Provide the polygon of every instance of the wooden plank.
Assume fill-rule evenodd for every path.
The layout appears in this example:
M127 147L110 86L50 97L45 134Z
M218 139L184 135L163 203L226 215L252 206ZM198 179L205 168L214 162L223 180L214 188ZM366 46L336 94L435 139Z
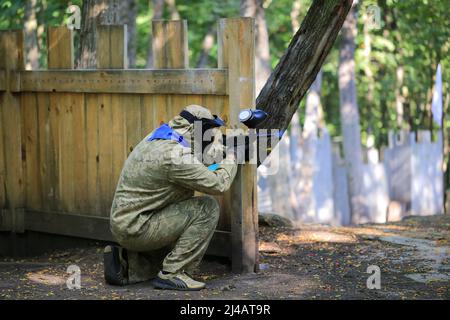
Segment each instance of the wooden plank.
M73 30L68 29L66 26L62 26L58 27L48 27L47 32L48 63L48 69L74 69L74 61L73 38Z
M112 168L113 172L112 181L112 187L111 194L114 194L120 175L123 166L126 159L127 154L126 149L126 126L125 122L126 108L124 108L124 100L127 98L122 95L116 95L112 100L111 109L112 107L112 132L111 130L112 138Z
M0 109L2 109L0 123L3 130L3 141L5 176L4 184L5 186L5 198L4 202L7 204L10 218L8 229L17 232L22 232L24 228L21 217L22 213L20 209L24 204L24 180L22 164L22 131L20 97L7 91L2 94L0 101ZM5 69L6 90L9 90L9 83L12 71L23 70L24 66L23 59L23 35L22 31L0 31L0 69Z
M113 105L116 106L115 111L117 111L117 105L121 104L122 112L124 112L126 103L129 98L125 99L120 99L119 95L115 94L99 94L100 105L98 110L99 150L99 194L101 205L101 215L105 216L109 216L116 185L117 181L115 176L118 169L113 166L115 162L112 145L114 144L113 138ZM106 26L100 26L97 30L97 68L107 68L122 69L126 68L128 59L127 54L127 49L126 26L120 25L110 25ZM116 156L120 159L122 155L122 151L116 150L120 153Z
M48 196L49 200L49 208L55 210L61 210L60 201L61 197L60 190L60 159L61 155L60 148L61 148L60 141L60 127L61 109L60 102L62 98L60 93L55 93L50 95L49 100L50 104L48 118L49 116L49 129L48 136L46 140L47 144L47 170L50 188Z
M37 104L37 98L35 93L24 93L21 95L22 115L22 134L25 153L25 157L22 157L24 164L25 182L25 206L30 209L39 210L41 207L41 188L42 190L40 171L39 142Z
M0 70L0 91L5 91L7 89L6 78L6 71L4 70Z
M102 70L59 70L37 71L22 71L17 77L18 85L12 89L13 92L26 91L49 92L73 92L96 93L144 93L167 94L202 94L227 95L227 71L222 69L195 69L147 70L120 70L104 69Z
M55 206L65 212L74 212L75 208L75 180L74 153L75 149L74 132L74 123L73 110L81 105L80 95L65 93L63 94L58 94L51 98L51 111L53 108L54 113L51 117L54 126L53 139L55 150L57 154L58 169L56 177L58 182L52 180L55 190L59 190ZM49 27L47 39L48 53L48 69L70 69L74 68L73 31L65 27Z
M100 211L100 201L98 201L99 187L98 185L99 181L99 152L98 109L98 96L95 94L86 94L85 100L86 118L86 130L87 176L87 192L88 196L87 201L89 210L86 212L99 215Z
M187 37L188 33L186 20L169 21L159 20L153 20L152 23L153 36L152 40L153 56L154 60L153 64L154 68L176 69L189 67L188 46L188 42Z
M51 181L55 181L57 178L52 178L51 173L54 172L54 160L53 155L51 152L51 130L49 113L50 115L50 101L49 94L45 93L36 93L37 105L38 124L39 154L39 170L41 185L40 195L41 199L41 210L50 210L51 206L50 204L54 202L54 193Z
M163 123L167 123L169 119L167 115L166 108L166 96L161 94L157 94L153 95L153 127L154 129L158 127Z
M60 107L61 115L59 118L60 123L59 127L60 149L59 147L60 154L59 159L60 163L59 180L59 187L61 205L61 209L65 212L74 212L75 206L75 185L79 181L75 181L74 160L75 152L74 154L75 145L73 127L74 120L73 115L73 110L75 107L76 102L72 94L60 94Z
M255 107L254 58L254 20L250 18L221 19L219 26L219 67L228 66L229 108L229 126L235 128L240 127L238 115L241 108ZM239 165L238 173L232 186L225 196L231 211L232 253L232 268L234 272L253 272L258 270L258 221L256 191L256 165L250 164Z
M127 25L102 25L97 27L97 68L119 69L123 69L127 68L128 61L127 56Z
M127 156L131 153L136 145L140 142L143 137L141 135L141 104L140 97L135 95L128 95L126 99L124 99L124 103L122 107L126 109L126 136Z
M1 103L0 104L0 213L2 208L5 208L6 204L6 188L5 190L6 182L6 173L5 162L4 145L4 141L5 137L4 132L3 117L2 112L3 108ZM0 220L0 227L2 226L2 222ZM0 96L0 100L1 102L1 97Z
M112 136L112 98L110 94L102 94L98 96L99 102L97 111L98 113L98 141L99 161L98 165L99 171L99 192L97 196L100 203L100 214L103 216L109 216L113 194L111 194L111 190L113 170L113 166L112 147L113 143Z
M48 211L37 211L27 210L25 214L25 226L27 230L70 236L99 240L110 241L114 241L111 233L109 229L109 218L105 217L96 217L83 214L77 214L63 213Z
M186 104L189 105L195 104L193 105L198 105L202 106L203 102L203 96L201 95L190 95L186 96Z
M153 124L153 112L154 108L153 101L153 95L143 95L141 98L141 136L142 138L148 135L154 129Z
M69 236L98 240L116 242L110 231L109 218L94 216L85 213L81 214L62 214L57 212L47 211L27 210L24 215L25 217L25 226L27 230ZM230 257L231 251L229 246L230 240L230 233L226 232L216 231L210 244L207 251L207 255L212 255L224 257Z
M86 129L86 119L85 94L76 94L72 111L73 121L72 123L73 127L73 137L74 141L73 152L73 170L75 175L74 180L75 181L74 186L75 212L85 212L88 208L87 197L88 199L87 190L88 179L87 176L87 143L86 138L87 134Z

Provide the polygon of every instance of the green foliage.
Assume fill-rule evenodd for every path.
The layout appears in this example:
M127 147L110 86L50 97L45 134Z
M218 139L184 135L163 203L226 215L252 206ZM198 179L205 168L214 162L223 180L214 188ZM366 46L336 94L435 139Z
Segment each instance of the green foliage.
M450 33L450 21L448 17L450 5L447 1L407 0L364 0L358 6L358 34L356 40L356 67L357 89L363 139L370 133L375 135L377 145L385 144L388 129L397 129L395 104L397 84L396 71L401 65L404 69L404 81L400 90L404 95L405 120L413 130L432 127L428 106L431 102L431 91L438 61L442 63L443 73L444 93L450 92L448 81L450 74L450 59L448 54ZM211 28L216 34L218 18L238 16L240 0L177 0L177 9L182 19L187 19L189 27L189 48L190 66L195 67L201 54L202 40ZM291 17L294 0L263 0L269 33L271 61L273 67L277 64L293 36ZM339 38L323 66L322 104L325 112L325 120L333 136L340 136L339 94L337 77ZM45 67L45 35L42 26L63 24L67 18L66 9L70 4L82 5L82 1L37 0L36 13L40 32L41 67ZM146 0L137 0L138 10L136 25L137 67L145 68L151 31L151 18L153 14L152 1ZM0 0L0 29L23 28L26 0ZM377 5L381 10L381 28L368 30L371 44L370 57L364 54L365 47L364 36L365 14L369 5ZM312 0L301 0L300 5L299 21L305 16ZM217 45L209 53L208 67L217 67ZM167 19L171 16L166 5L163 17ZM447 113L446 127L450 127L450 118ZM372 100L368 98L369 90L373 90ZM367 71L371 71L372 77L368 76ZM304 100L300 106L304 107Z

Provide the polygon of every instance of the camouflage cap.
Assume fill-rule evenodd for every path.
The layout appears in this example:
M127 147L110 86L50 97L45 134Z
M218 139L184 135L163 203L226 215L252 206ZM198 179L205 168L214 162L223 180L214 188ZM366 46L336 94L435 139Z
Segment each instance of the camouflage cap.
M214 117L209 109L199 105L190 105L186 107L185 106L184 110L187 111L193 115L198 118L211 119L211 120L215 118Z

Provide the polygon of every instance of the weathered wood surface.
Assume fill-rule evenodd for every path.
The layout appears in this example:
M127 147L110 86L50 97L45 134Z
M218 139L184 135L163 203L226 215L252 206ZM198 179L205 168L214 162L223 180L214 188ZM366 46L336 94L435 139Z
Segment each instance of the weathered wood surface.
M0 205L4 209L2 214L3 220L8 221L4 229L19 232L23 231L23 217L24 193L23 163L22 144L23 139L22 130L21 98L8 91L1 94L0 101L0 138L2 141L0 151L0 175ZM11 76L11 72L24 69L23 53L23 35L21 31L0 31L0 69L4 69L6 88L8 90L8 84Z
M34 91L39 92L73 92L96 93L138 93L171 94L214 95L224 95L228 94L227 83L227 71L222 69L201 69L133 70L123 70L103 69L101 70L79 70L23 71L19 73L13 73L10 81L11 91L18 92ZM0 77L0 90L5 90L7 83Z
M188 38L187 24L186 20L171 21L159 20L153 20L152 25L153 39L152 43L153 55L153 64L154 68L177 69L184 69L189 67L188 45L187 36Z
M108 217L93 216L89 213L73 214L64 213L52 211L25 210L24 215L25 229L32 231L83 238L115 242L110 230ZM230 245L231 239L231 233L223 231L216 231L212 239L211 244L207 250L207 254L223 257L231 257L231 249Z
M30 71L0 65L0 94L2 98L0 136L0 194L0 229L5 230L4 220L8 225L8 230L30 230L111 241L108 219L113 195L124 161L137 143L163 122L167 122L189 104L199 104L206 107L229 123L237 124L239 108L254 106L253 57L252 20L235 19L232 23L236 28L229 51L233 62L231 78L228 69L188 69L187 31L185 22L154 22L154 26L163 30L156 38L164 45L154 47L156 70L126 70L126 34L124 26L102 26L98 28L97 70L73 70L73 33L65 27L48 27L48 70ZM257 228L254 166L241 166L237 185L227 197L217 197L221 204L221 216L208 253L231 257L239 260L233 264L236 271L254 271L257 261ZM15 192L15 202L8 198L10 190ZM13 152L6 155L3 150L12 145ZM8 204L18 208L12 216ZM233 94L228 93L228 85L233 84ZM9 41L1 41L2 47L11 45ZM16 66L13 62L9 61L7 66ZM245 78L245 83L238 83ZM22 226L13 228L18 223Z
M218 34L219 42L219 66L227 66L229 74L228 80L230 109L229 114L229 126L235 128L240 127L238 116L240 109L254 107L255 101L254 58L254 20L250 18L240 18L236 19L220 19ZM232 254L232 268L234 272L253 272L258 270L258 219L256 189L256 164L245 164L239 166L238 173L230 189L225 195L225 201L231 212Z

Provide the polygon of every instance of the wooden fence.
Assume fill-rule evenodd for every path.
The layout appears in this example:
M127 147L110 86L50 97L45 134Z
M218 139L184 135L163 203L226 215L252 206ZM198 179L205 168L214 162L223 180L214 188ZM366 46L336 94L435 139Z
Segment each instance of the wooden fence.
M25 71L23 65L23 31L0 31L0 206L0 230L20 233L27 230L102 240L113 240L109 230L109 213L115 189L124 161L135 145L153 129L177 115L184 106L191 104L202 104L225 119L229 127L239 127L238 113L241 108L254 107L254 22L251 18L220 19L218 29L218 69L188 69L187 21L152 21L154 69L127 69L126 38L126 25L100 26L97 33L97 70L74 70L73 33L65 27L49 27L47 31L48 49L48 70ZM258 264L258 220L256 202L256 165L241 164L235 181L229 191L219 198L221 205L221 215L218 227L209 249L210 253L231 257L233 270L239 272L256 272Z

